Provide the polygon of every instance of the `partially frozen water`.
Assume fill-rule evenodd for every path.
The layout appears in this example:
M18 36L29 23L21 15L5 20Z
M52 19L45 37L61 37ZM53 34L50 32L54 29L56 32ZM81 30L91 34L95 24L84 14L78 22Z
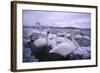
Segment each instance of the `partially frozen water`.
M45 46L41 48L38 48L34 45L33 44L34 41L39 38L39 29L37 28L24 28L23 33L23 62L32 62L47 61L52 61L67 60L72 60L87 59L91 59L91 46L90 48L91 44L91 39L77 38L76 39L76 40L79 44L80 46L77 50L73 51L74 52L70 54L65 57L62 56L54 53L50 54L49 51L51 48L52 50L52 46ZM51 28L53 29L49 32L56 35L58 35L56 34L60 32L61 33L68 30L75 30L71 28L72 29L65 29L67 28L63 29L59 28L55 29ZM81 29L82 32L84 32L84 35L89 36L87 37L91 38L90 29ZM42 29L42 30L46 30L44 29L46 28ZM69 39L71 38L70 36ZM29 41L26 41L27 40ZM25 41L27 42L24 42ZM45 50L42 50L43 49Z

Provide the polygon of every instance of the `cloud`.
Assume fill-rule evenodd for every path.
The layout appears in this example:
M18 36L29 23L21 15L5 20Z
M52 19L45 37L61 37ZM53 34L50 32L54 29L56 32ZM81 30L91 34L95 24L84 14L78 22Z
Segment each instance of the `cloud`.
M55 26L60 27L73 27L86 28L90 28L91 24L91 14L89 13L82 13L68 12L58 12L44 11L40 11L28 10L24 10L23 13L23 21L24 25L32 26L36 26L35 25L36 22L40 22L42 26L48 26L57 27Z

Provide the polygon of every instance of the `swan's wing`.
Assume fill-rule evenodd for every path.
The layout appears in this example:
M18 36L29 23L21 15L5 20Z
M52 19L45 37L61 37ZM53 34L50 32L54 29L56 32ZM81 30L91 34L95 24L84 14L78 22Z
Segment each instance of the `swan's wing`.
M64 42L60 44L59 44L49 51L51 53L55 53L59 54L63 56L69 55L75 48L76 47L72 44L74 43L68 43Z
M37 47L41 47L46 45L46 40L44 39L39 39L35 40L33 44Z

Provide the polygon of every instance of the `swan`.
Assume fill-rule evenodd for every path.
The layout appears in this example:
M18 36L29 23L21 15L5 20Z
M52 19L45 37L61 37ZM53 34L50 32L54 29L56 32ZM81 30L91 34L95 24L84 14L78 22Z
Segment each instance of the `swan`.
M39 48L40 47L46 46L48 43L48 38L49 30L47 28L46 32L46 36L44 37L41 36L41 27L40 23L35 23L39 25L39 38L34 41L33 44L37 47Z
M76 41L74 35L75 37L75 31L73 31L71 35L71 40L67 40L69 39L66 37L65 38L66 41L63 42L57 45L48 52L51 53L56 53L61 55L65 57L66 56L73 52L75 50L79 47L79 45ZM67 36L66 32L65 35L66 36Z

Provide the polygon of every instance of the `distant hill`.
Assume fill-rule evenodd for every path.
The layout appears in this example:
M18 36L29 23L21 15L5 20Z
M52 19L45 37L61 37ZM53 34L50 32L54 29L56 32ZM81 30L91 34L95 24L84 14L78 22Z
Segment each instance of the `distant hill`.
M54 28L59 29L86 29L86 30L91 28L84 28L72 27L52 27L48 26L50 27L46 26L42 26L42 28L47 28L56 29ZM23 26L23 28L39 28L36 26Z

